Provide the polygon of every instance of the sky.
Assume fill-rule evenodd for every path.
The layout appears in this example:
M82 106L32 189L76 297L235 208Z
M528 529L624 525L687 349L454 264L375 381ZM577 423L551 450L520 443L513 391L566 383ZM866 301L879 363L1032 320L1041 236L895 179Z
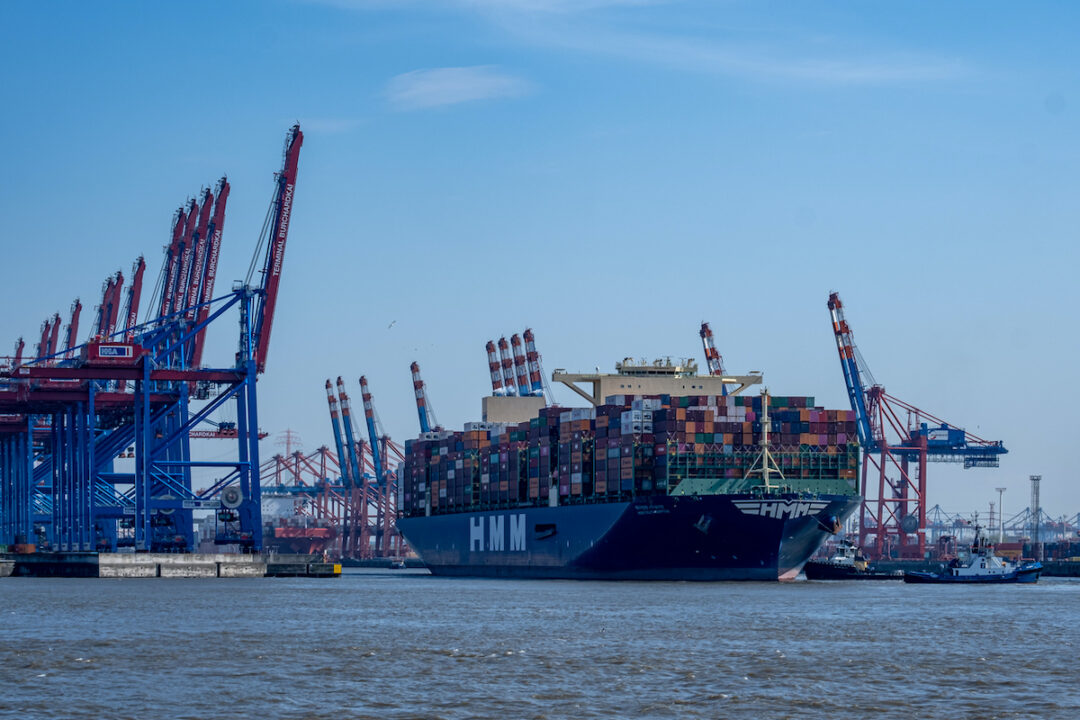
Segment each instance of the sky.
M341 374L359 409L359 375L367 375L384 430L400 442L418 432L408 365L418 360L439 422L452 429L480 417L480 398L491 390L483 344L532 326L546 370L611 371L622 357L692 357L704 364L697 327L708 319L729 372L762 371L771 393L812 396L829 409L849 407L825 303L830 291L840 291L860 351L887 392L1010 449L997 470L931 465L927 503L961 514L985 513L1002 485L1006 518L1029 505L1029 474L1042 474L1042 505L1054 517L1080 512L1074 443L1080 436L1080 385L1075 366L1080 170L1080 7L1068 2L751 2L747 0L259 0L228 2L11 2L0 25L0 129L4 138L0 238L4 252L0 344L7 349L22 335L32 347L42 321L80 297L89 315L106 277L146 255L148 286L158 275L174 209L227 172L231 186L217 288L246 276L269 200L286 130L298 121L305 134L272 344L258 394L264 458L280 451L278 433L293 429L306 451L333 444L323 382ZM230 365L237 334L231 320L212 329L206 355L210 364ZM555 389L559 402L576 405L570 391ZM204 457L229 452L209 442Z

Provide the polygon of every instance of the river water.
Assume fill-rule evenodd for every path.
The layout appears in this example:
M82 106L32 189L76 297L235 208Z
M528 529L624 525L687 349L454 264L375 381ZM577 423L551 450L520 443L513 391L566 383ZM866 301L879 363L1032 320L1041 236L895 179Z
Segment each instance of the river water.
M1035 586L949 587L892 582L660 583L446 579L412 571L352 571L338 579L0 579L0 717L25 718L536 718L1075 718L1080 716L1080 580L1044 578Z

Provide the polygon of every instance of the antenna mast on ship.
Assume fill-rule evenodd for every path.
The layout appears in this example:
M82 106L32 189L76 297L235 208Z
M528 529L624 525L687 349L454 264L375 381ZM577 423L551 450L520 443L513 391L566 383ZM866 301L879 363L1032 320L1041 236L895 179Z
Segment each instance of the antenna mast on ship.
M760 473L763 485L757 486L766 493L770 493L782 490L781 486L772 484L770 476L774 473L780 476L780 480L786 480L783 474L772 455L769 446L769 419L768 414L769 396L767 388L761 392L762 402L762 409L760 441L761 450L743 479L749 479L754 473Z

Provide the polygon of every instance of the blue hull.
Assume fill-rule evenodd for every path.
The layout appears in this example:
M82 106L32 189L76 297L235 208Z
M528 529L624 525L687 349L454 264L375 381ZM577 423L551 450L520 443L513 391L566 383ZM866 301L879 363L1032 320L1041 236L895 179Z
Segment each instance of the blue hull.
M667 495L621 502L513 509L401 518L396 525L434 575L534 578L666 580L763 580L794 579L807 560L859 504L858 496L828 495L808 499L793 495L772 496L730 495L672 497Z

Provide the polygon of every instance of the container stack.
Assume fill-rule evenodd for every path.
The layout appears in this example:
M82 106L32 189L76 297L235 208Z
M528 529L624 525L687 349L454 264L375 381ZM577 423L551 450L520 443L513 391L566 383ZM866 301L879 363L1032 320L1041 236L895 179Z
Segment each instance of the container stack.
M468 423L462 432L427 433L406 443L401 505L408 516L548 504L555 493L559 504L606 502L643 495L666 494L687 477L722 480L723 492L747 492L747 475L760 452L763 415L762 396L647 396L615 395L596 408L570 409L551 407L541 409L537 417L519 424ZM838 492L848 492L856 484L858 456L854 413L849 410L828 410L815 406L813 396L772 396L768 397L769 446L788 486L798 492L800 479L812 480L817 489L832 483Z

